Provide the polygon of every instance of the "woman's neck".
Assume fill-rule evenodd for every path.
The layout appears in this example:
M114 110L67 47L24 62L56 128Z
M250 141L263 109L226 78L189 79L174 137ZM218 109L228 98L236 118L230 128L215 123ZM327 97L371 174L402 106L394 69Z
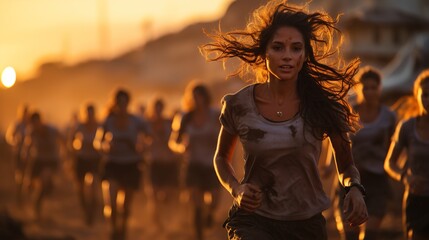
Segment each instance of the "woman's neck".
M273 99L272 100L280 106L284 104L285 102L298 99L296 81L287 81L269 80L267 83L268 90Z
M209 106L205 106L203 107L199 107L194 109L194 113L199 114L197 115L203 114L207 114L209 112L210 108Z
M128 115L128 114L127 110L118 110L117 112L117 116L122 117L124 117Z
M151 119L151 120L155 121L159 121L163 119L161 115L156 114L152 116Z
M361 103L361 106L367 111L378 111L378 108L379 110L381 104L380 103L379 101L365 101Z
M94 124L96 123L95 119L86 119L85 124L89 125Z

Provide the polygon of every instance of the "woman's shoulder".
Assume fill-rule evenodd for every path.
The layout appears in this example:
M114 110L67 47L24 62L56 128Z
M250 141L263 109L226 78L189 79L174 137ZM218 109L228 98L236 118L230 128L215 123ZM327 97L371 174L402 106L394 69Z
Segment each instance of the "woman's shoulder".
M392 109L385 105L382 105L381 108L381 113L387 118L393 121L394 122L398 121L397 120L397 116L396 112L392 110Z
M104 119L102 122L105 123L113 121L114 117L115 119L115 114L113 113L109 113Z
M248 101L250 95L251 96L252 96L253 90L256 84L249 84L251 85L247 85L237 91L233 93L226 94L222 99L222 103L229 103L238 101L243 99Z
M59 128L54 125L50 124L46 124L46 128L49 134L50 133L51 135L55 135L60 134L60 132Z
M413 128L414 128L415 123L416 121L416 117L411 117L413 118L406 119L401 121L400 125L402 130L407 132Z
M188 112L183 112L176 115L175 118L177 120L179 120L181 128L185 128L191 121L194 113L194 111L186 111Z
M392 116L396 117L396 112L390 108L391 107L385 105L381 105L381 110L390 116Z

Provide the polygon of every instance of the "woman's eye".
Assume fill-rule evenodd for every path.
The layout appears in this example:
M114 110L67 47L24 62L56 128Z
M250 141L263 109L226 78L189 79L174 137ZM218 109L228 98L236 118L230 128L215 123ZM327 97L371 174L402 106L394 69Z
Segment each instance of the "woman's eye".
M272 49L276 51L279 51L283 48L280 46L273 46Z
M295 52L300 52L302 49L302 47L294 47L291 49Z

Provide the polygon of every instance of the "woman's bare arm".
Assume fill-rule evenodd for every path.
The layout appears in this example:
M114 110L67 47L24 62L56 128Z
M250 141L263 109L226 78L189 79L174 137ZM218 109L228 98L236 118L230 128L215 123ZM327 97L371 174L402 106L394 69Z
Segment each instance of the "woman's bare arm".
M248 183L244 183L242 184L237 180L235 172L232 166L232 157L235 147L237 140L237 136L233 135L225 130L222 126L221 128L218 140L217 149L214 158L214 167L218 177L221 183L226 190L231 194L234 199L235 203L241 208L247 211L253 211L259 207L262 201L262 193L259 187L255 185Z
M178 115L176 115L173 120L172 125L172 132L171 132L168 144L169 147L173 152L181 154L185 152L186 148L186 144L183 142L184 122L182 117Z
M346 187L350 186L351 182L360 183L360 176L359 172L355 166L353 160L351 152L351 144L347 141L348 137L343 136L335 134L337 135L330 136L331 143L334 150L339 179L342 185Z
M236 177L235 172L232 166L232 155L237 141L237 137L232 135L226 131L222 126L219 134L217 147L214 158L214 167L218 177L220 181L223 186L230 194L234 196L235 194L232 190L236 189L239 183Z
M398 181L402 181L403 172L404 172L403 168L399 166L399 163L401 159L401 154L403 150L403 148L398 145L393 141L392 141L387 155L384 164L384 168L385 170L388 174L390 176L394 179Z
M339 179L344 187L350 187L348 192L344 200L344 211L346 219L351 226L357 226L362 224L367 221L368 217L367 209L363 198L363 194L358 187L351 187L353 183L360 184L360 176L359 172L355 166L353 160L351 152L351 146L349 141L347 141L348 137L335 134L330 136L332 144L334 150Z

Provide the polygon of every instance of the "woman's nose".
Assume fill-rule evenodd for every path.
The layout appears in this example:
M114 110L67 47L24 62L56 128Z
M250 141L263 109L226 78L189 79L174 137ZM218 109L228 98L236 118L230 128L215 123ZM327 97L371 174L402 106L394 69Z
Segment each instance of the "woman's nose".
M292 59L291 57L291 53L290 49L285 49L283 53L282 59L286 60L290 60Z

